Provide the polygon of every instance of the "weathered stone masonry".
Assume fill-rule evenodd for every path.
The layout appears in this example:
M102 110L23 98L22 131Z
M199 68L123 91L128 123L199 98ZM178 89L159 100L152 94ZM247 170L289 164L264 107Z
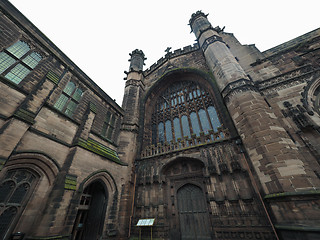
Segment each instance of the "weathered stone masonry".
M154 218L153 238L161 239L319 239L320 229L319 195L320 161L320 49L320 29L315 30L261 53L254 45L243 45L231 34L218 27L213 27L204 13L199 11L192 15L189 23L198 43L173 51L169 51L148 69L143 69L145 56L142 50L133 50L130 56L122 107L119 106L13 6L5 0L0 3L0 238L7 240L14 235L22 235L24 239L134 239L139 237L139 229L136 225L139 219ZM141 228L141 237L150 238L150 227ZM27 74L18 73L13 69L21 69Z

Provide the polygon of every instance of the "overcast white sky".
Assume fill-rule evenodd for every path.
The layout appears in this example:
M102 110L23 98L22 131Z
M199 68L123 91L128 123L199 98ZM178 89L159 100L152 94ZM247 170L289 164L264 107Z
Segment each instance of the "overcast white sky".
M270 0L266 1L250 0L197 0L193 1L187 0L163 0L159 1L145 0L59 0L9 0L13 4L94 81L112 98L121 106L125 83L123 79L129 67L129 54L136 48L143 50L147 58L145 69L149 67L165 54L164 50L169 46L174 50L195 43L195 35L191 33L188 24L191 14L199 10L209 14L208 18L213 26L225 27L225 32L232 32L242 44L255 44L261 51L265 50L320 27L319 14L320 0Z

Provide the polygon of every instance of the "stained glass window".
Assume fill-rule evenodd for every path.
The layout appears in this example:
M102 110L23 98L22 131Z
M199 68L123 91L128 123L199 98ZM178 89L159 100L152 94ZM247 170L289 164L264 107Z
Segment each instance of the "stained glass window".
M221 124L216 111L214 107L213 106L209 106L207 110L208 110L208 115L209 113L211 123L213 127L213 130L216 131L217 131L217 130L221 125Z
M171 122L172 121L168 120L165 122L166 138L167 142L171 142L172 138L173 140L172 136L172 133Z
M169 142L173 140L176 141L180 138L191 138L192 134L199 136L202 131L207 135L212 128L217 132L217 128L221 126L219 118L214 106L213 100L208 91L196 82L188 81L173 82L166 90L162 91L156 101L156 104L152 114L152 130L149 132L153 135L148 139L151 139L152 144L156 145L165 141Z
M200 136L200 128L197 115L195 112L192 112L190 115L191 123L194 135L195 134L197 135L195 136Z
M191 137L189 124L188 119L189 118L185 115L183 115L181 119L182 123L183 130L183 134L184 136L188 136L189 138Z
M212 129L211 127L206 113L205 110L201 109L198 112L200 121L201 123L202 128L204 133L208 133L209 130Z
M177 141L178 138L181 138L181 133L180 122L179 118L174 118L173 122L174 126L175 140Z
M38 64L42 58L40 54L36 52L31 52L28 44L22 41L18 41L0 53L0 74L3 73L6 78L14 83L19 84Z

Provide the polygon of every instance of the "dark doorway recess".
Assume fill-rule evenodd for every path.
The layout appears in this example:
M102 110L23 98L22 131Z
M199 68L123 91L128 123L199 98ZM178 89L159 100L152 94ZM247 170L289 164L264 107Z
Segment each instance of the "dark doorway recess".
M74 227L73 236L73 240L86 240L99 239L101 235L102 237L104 218L105 220L105 213L107 208L108 194L104 184L99 181L95 181L85 188L81 197L78 211Z

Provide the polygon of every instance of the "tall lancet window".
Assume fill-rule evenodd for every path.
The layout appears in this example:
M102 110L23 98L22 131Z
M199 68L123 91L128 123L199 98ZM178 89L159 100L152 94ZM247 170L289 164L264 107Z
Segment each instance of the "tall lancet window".
M173 142L177 142L183 138L190 138L193 136L200 136L201 133L208 134L210 130L217 132L221 124L218 114L214 105L213 99L208 91L198 83L191 81L179 81L171 84L168 88L163 91L157 99L152 115L152 126L151 137L153 145L162 144L165 142L169 143Z

